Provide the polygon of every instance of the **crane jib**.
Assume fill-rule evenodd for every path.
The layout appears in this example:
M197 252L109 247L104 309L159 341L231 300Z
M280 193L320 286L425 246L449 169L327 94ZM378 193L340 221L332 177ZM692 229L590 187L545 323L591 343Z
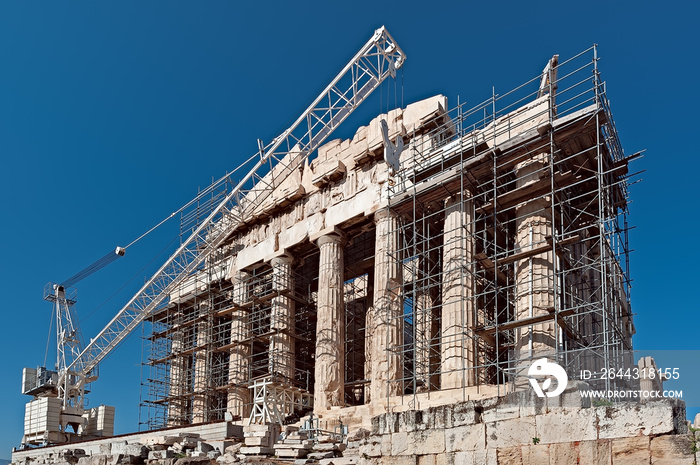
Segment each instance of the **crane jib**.
M395 70L402 67L406 56L383 26L381 27L306 110L299 117L292 126L281 133L267 149L254 166L165 263L126 304L108 324L85 348L67 370L82 367L82 373L87 374L118 345L186 279L194 273L202 262L212 253L259 208L277 186L303 162L387 77L395 76Z

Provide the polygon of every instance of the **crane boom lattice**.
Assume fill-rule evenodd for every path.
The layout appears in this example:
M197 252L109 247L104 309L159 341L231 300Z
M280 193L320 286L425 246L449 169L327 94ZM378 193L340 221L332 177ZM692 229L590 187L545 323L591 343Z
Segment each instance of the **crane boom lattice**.
M383 26L370 39L336 77L291 126L250 159L256 162L251 169L196 228L189 237L87 346L73 364L82 364L82 373L88 373L120 343L153 311L168 302L168 297L189 276L201 269L204 262L237 228L244 224L282 182L293 172L301 166L304 161L328 136L341 123L389 76L395 76L395 70L403 65L406 56Z

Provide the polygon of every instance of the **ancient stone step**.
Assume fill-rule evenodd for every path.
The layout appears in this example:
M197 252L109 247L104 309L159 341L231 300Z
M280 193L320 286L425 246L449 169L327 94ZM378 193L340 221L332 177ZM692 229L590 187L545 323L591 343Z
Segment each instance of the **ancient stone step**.
M359 457L337 457L333 458L329 458L319 460L319 465L355 465L360 463Z
M249 447L262 446L269 446L270 442L269 438L266 436L262 436L264 437L249 437L245 438L245 445Z
M297 444L290 444L278 443L273 446L273 449L277 450L278 449L298 449L305 450L309 452L311 451L311 447L305 447L301 445Z
M320 443L313 446L314 451L323 451L321 452L330 451L345 451L346 445L342 443Z
M306 449L279 448L275 448L275 456L282 458L301 458L306 457L309 451Z
M332 451L327 451L325 452L313 452L308 455L308 458L313 458L311 459L319 460L327 458L333 458L336 454Z
M240 452L245 455L273 455L274 449L267 447L252 447L244 446L246 447L241 447Z

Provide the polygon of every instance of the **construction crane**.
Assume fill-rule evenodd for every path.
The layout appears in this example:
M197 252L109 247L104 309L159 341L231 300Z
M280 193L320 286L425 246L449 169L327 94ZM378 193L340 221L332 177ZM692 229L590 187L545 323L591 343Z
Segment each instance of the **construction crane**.
M24 368L22 393L34 396L25 409L25 430L22 446L51 444L112 435L114 408L104 406L85 411L86 384L97 379L97 367L145 318L167 305L170 297L189 278L203 271L204 262L238 229L249 221L274 191L292 173L302 167L304 162L345 119L388 77L395 77L396 70L402 67L406 56L385 28L381 27L291 126L266 145L259 141L259 151L248 160L254 166L227 190L205 219L199 221L191 234L174 253L96 336L83 348L78 323L72 308L75 299L68 285L50 283L45 291L46 299L55 303L58 325L57 339L59 359L55 372L40 366L36 369ZM193 204L230 180L228 174L188 204Z

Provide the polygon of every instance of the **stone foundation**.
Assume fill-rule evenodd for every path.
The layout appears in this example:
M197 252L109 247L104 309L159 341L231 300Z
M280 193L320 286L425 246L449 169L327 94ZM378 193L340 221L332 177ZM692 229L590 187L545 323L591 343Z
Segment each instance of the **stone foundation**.
M371 419L371 431L351 430L348 445L329 446L335 455L346 454L337 462L367 465L529 465L551 464L662 465L689 465L697 463L697 443L700 439L700 432L689 430L684 401L665 399L644 404L626 403L596 407L580 396L578 386L574 384L557 398L538 398L531 391L516 392L507 395L427 408L382 414ZM13 463L26 465L59 464L84 465L102 465L122 463L157 465L184 465L194 460L207 465L225 465L229 463L253 463L249 453L272 455L276 449L294 449L283 441L278 443L279 430L268 431L267 427L254 425L236 433L245 437L245 444L232 442L221 435L234 433L221 426L207 425L187 428L188 432L170 430L159 433L145 433L124 437L17 452L13 454ZM318 456L320 461L312 459L308 463L333 463L333 458L320 459L321 451ZM291 444L305 442L289 436L286 441ZM316 446L303 443L305 453ZM207 427L219 440L207 437Z
M582 400L576 390L568 390L553 404L528 392L510 394L504 397L462 403L422 410L381 415L373 419L372 432L360 449L365 465L471 465L602 464L622 465L655 464L695 464L697 433L689 432L685 416L685 406L682 401L667 399L646 404L624 403L608 406L594 407Z

